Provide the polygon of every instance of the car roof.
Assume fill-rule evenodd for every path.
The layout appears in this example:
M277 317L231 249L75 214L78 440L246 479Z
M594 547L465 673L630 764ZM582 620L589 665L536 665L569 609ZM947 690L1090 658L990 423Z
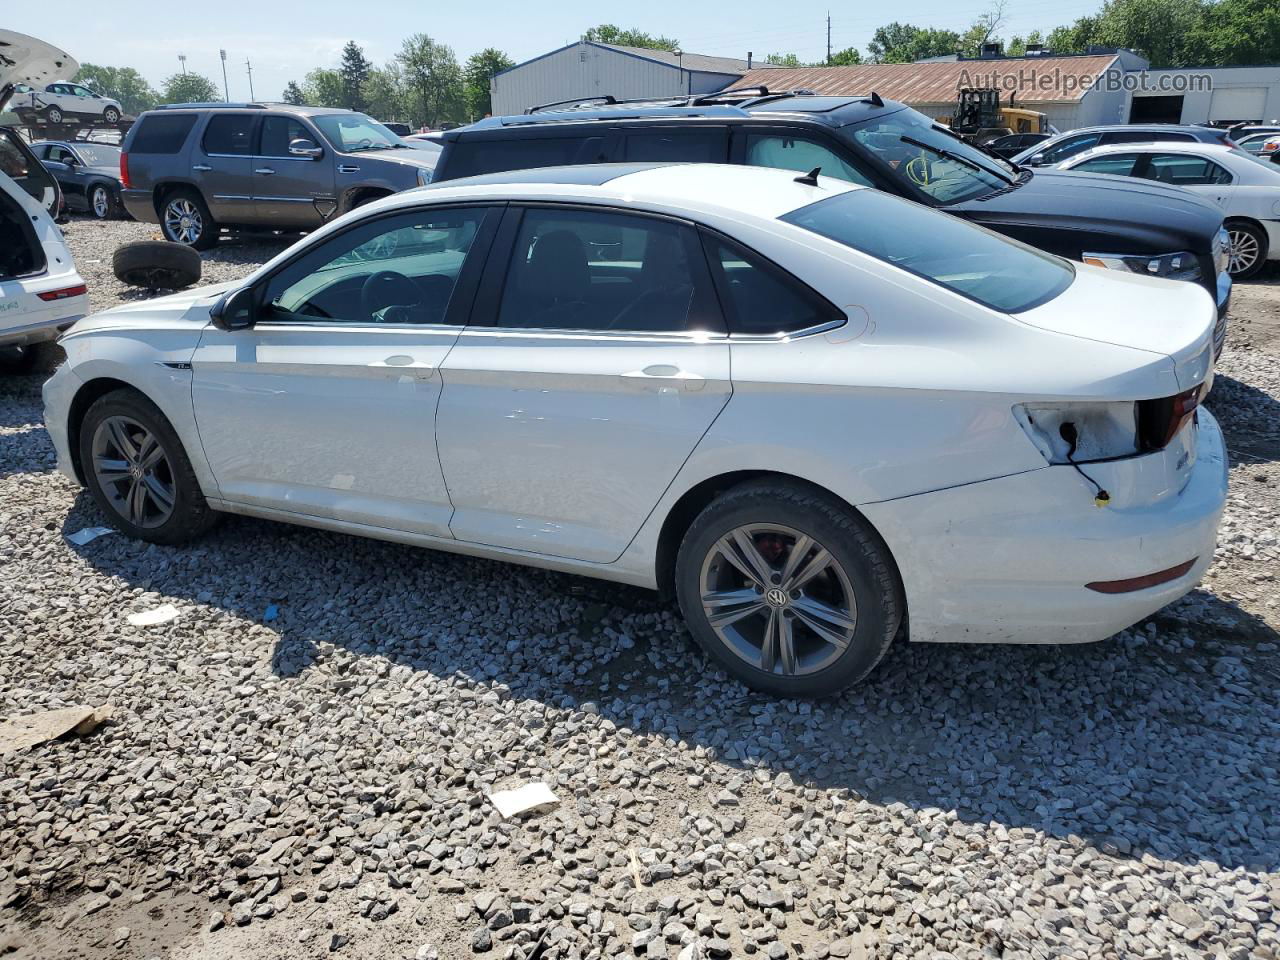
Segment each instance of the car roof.
M1138 132L1170 132L1189 133L1195 135L1225 135L1226 131L1192 124L1151 123L1149 124L1121 124L1099 125L1075 128L1060 135L1067 136L1083 133L1102 132L1119 132L1123 131Z
M1110 144L1094 147L1070 158L1070 162L1074 163L1078 157L1140 152L1183 153L1214 157L1239 156L1237 149L1223 144L1179 141L1157 141L1116 144Z
M280 102L192 102L185 103L162 104L146 112L184 111L188 110L197 111L249 110L256 111L279 112L308 116L340 114L353 114L358 112L342 108L322 107L288 104Z
M866 96L824 96L802 93L770 94L742 98L740 103L723 102L723 97L732 91L693 97L620 102L615 104L597 104L541 110L532 113L484 118L463 128L443 133L445 140L458 139L458 134L516 128L531 128L578 123L620 122L657 119L701 119L736 120L759 119L762 114L790 114L793 118L835 126L842 126L906 109L902 103L877 98L869 91Z
M692 163L622 163L539 168L446 181L392 195L375 203L385 209L412 205L425 199L481 201L550 200L587 202L639 208L681 216L702 214L712 218L727 216L774 220L788 212L832 196L866 188L835 178L819 176L817 186L798 182L800 175L795 171L750 166Z

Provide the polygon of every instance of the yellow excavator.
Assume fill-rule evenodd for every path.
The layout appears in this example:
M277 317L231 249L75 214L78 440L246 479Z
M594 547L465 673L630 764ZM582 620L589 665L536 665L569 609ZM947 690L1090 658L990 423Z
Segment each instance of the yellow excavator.
M1012 98L1007 106L1001 109L999 89L993 88L964 88L958 91L956 109L952 116L939 118L939 122L947 125L958 135L978 143L1015 133L1049 133L1049 126L1046 115L1041 112L1015 106Z

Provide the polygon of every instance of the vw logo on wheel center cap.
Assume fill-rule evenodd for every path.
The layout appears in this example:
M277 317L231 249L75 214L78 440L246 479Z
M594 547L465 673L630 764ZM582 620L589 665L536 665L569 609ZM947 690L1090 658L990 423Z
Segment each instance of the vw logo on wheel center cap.
M767 591L765 598L770 605L777 607L781 607L787 605L787 594L782 590L776 587Z

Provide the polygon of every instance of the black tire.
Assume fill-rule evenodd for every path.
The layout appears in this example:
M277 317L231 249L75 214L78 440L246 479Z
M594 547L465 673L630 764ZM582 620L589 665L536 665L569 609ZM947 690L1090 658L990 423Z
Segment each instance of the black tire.
M55 106L49 106L45 112L45 120L50 124L58 125L62 123L64 118L61 109Z
M136 241L119 246L112 255L113 275L126 284L152 289L181 289L201 280L202 262L199 254L191 247L168 241Z
M778 481L751 481L727 491L705 508L687 531L678 554L675 573L677 598L689 628L709 656L723 669L753 689L781 697L819 697L834 694L865 678L883 657L902 623L905 605L895 565L883 541L864 519L829 495L797 483ZM844 649L825 643L799 620L799 603L793 609L790 602L806 594L809 585L792 593L784 608L773 613L787 617L795 651L806 645L831 659L807 673L798 655L793 660L802 668L787 676L779 658L770 673L736 653L711 624L701 600L703 571L720 569L713 557L722 538L741 527L753 525L780 526L812 538L813 548L824 547L842 573L855 602L852 632ZM821 574L835 582L834 570ZM810 582L822 589L819 577Z
M35 366L37 352L33 346L27 345L17 346L0 346L0 375L20 375L30 373Z
M107 107L103 112L103 120L109 124L116 124L120 119L120 113L115 107Z
M188 188L179 188L164 195L159 212L162 232L166 239L200 251L212 248L218 241L220 227L211 215L199 192ZM199 216L198 232L193 240L185 240L171 231L170 212L176 213L174 206L184 202L189 203Z
M77 441L82 471L89 493L112 525L130 537L163 545L181 544L200 537L218 522L221 516L208 505L181 442L167 419L151 401L132 389L120 389L105 395L91 405L82 422ZM94 438L99 426L111 417L126 417L142 426L156 437L167 461L174 495L171 513L166 521L157 526L142 526L133 522L116 507L95 470Z
M1228 221L1225 225L1230 237L1230 247L1232 255L1228 270L1233 281L1242 281L1250 279L1259 273L1266 265L1268 252L1268 238L1265 232L1257 225L1244 221ZM1251 260L1236 268L1237 249L1241 252L1251 251L1253 255Z
M93 217L100 220L107 220L115 218L118 214L119 208L119 201L110 187L104 183L98 183L90 186L86 197L87 211Z

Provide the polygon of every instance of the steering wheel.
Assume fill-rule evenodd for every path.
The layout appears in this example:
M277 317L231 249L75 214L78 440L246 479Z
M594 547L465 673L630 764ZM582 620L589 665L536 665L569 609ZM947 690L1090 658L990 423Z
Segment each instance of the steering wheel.
M413 280L397 271L383 270L372 274L362 284L360 294L362 310L371 317L390 322L406 322L409 308L421 307L423 303L423 292ZM400 308L394 311L397 319L391 320L391 308Z

